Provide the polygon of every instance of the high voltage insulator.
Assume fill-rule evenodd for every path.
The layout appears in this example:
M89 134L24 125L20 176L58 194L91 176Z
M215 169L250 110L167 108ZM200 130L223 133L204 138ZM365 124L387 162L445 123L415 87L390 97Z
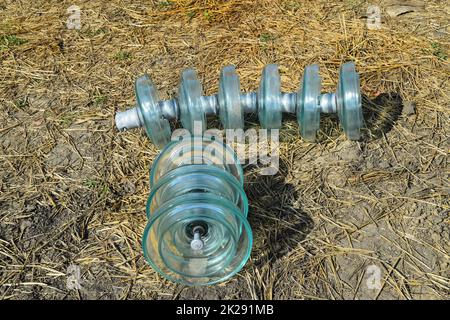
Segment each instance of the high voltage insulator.
M314 142L316 138L316 133L320 126L320 113L337 113L344 132L349 140L358 140L363 122L361 103L360 82L353 61L341 65L338 84L336 92L330 93L321 93L321 79L319 73L319 66L315 64L306 66L299 90L293 93L287 93L281 92L281 82L277 64L270 64L264 67L260 84L257 92L241 92L239 77L234 66L227 66L221 69L218 94L204 97L201 84L194 69L187 69L182 72L177 99L159 100L156 88L147 74L139 78L135 82L136 107L123 112L118 112L115 118L117 129L124 130L144 126L149 137L158 147L163 147L171 140L171 130L169 120L173 119L180 120L183 126L192 133L194 129L194 123L199 122L205 131L207 116L214 115L219 116L225 129L238 129L244 127L244 115L250 113L257 113L262 127L266 129L279 129L282 125L282 113L296 113L301 135L306 141Z

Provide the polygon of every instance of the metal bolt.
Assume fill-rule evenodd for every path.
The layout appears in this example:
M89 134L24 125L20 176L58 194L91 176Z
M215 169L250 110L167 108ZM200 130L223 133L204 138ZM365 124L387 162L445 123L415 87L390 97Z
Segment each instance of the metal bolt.
M204 243L201 239L201 235L199 231L196 231L194 234L194 238L191 242L191 248L196 251L203 249Z

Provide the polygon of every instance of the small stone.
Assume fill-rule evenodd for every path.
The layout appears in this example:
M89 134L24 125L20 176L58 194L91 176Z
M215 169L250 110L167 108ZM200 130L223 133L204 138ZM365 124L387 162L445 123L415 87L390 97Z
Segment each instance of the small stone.
M342 143L340 151L338 153L339 158L345 161L355 161L359 160L361 153L362 152L358 149L358 145L352 141L346 141Z
M339 187L344 187L346 184L347 179L344 173L343 172L333 171L328 174L327 179L329 184Z
M25 208L25 212L31 212L35 211L36 207L34 204L27 204Z
M386 169L390 167L390 163L388 161L384 160L379 163L379 167L382 169Z
M432 240L436 242L437 243L439 243L441 239L441 235L437 232L434 232L431 236Z
M442 223L444 219L442 218L444 217L438 216L437 215L432 217L432 221L434 224L438 224Z
M20 227L21 232L22 232L27 228L28 228L32 225L31 221L27 220L25 220L21 222Z
M136 188L135 184L131 181L125 180L122 185L123 194L130 195L135 193L136 189Z
M411 101L405 101L403 104L403 108L402 113L407 116L415 114L416 104L415 102Z

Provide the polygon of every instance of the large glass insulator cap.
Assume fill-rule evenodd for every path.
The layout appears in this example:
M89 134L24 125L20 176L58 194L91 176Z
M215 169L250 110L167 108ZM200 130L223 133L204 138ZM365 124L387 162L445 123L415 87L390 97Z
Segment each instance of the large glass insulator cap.
M247 219L248 201L243 188L241 167L234 152L228 163L219 160L232 151L229 147L220 142L207 139L193 138L169 143L152 166L151 181L152 188L147 204L147 215L149 219L143 238L144 255L155 270L172 281L189 285L207 285L223 281L234 275L244 266L250 255L252 244L252 232Z

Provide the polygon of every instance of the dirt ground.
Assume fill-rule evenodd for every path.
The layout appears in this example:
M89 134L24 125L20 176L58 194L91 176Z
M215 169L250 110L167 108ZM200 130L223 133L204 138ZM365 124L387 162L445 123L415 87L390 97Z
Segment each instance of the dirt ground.
M425 1L398 16L387 14L390 7L403 1L241 1L24 1L0 0L0 299L344 299L450 299L449 188L449 31L450 3L446 1ZM224 284L194 289L165 281L144 260L140 241L146 224L145 204L149 191L148 171L158 152L141 129L120 133L114 128L114 113L134 104L134 79L148 71L163 98L176 96L181 71L187 67L196 67L207 95L217 92L219 70L227 64L236 64L243 91L256 90L264 64L277 63L280 67L283 91L297 91L305 65L319 63L325 91L335 90L339 66L346 61L355 61L361 80L365 126L361 142L347 141L334 116L322 116L319 143L311 144L301 140L295 118L286 118L280 134L280 172L274 176L260 176L254 168L245 167L245 187L250 203L249 219L255 239L251 258L242 271ZM378 4L382 10L382 29L369 31L366 24L368 4ZM68 7L78 5L81 10L81 29L67 29ZM67 286L74 270L80 270L81 288ZM379 286L370 286L379 275ZM248 127L257 127L256 121L249 121Z

